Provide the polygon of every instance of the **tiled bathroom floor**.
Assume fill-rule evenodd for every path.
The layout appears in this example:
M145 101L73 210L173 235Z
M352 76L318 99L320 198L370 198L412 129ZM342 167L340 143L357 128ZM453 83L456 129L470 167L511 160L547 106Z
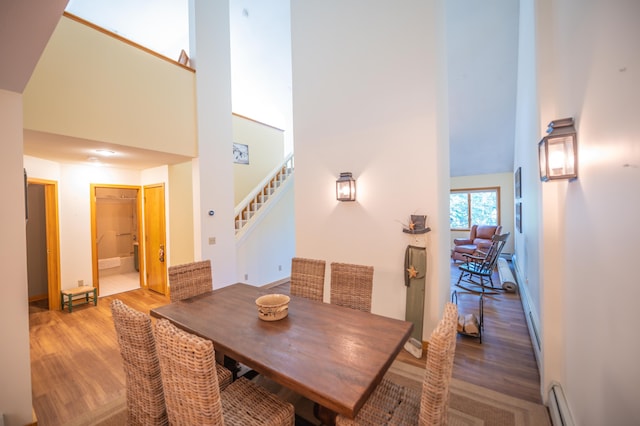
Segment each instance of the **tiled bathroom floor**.
M131 272L129 273L100 277L100 297L102 297L124 292L140 288L139 276L139 272Z

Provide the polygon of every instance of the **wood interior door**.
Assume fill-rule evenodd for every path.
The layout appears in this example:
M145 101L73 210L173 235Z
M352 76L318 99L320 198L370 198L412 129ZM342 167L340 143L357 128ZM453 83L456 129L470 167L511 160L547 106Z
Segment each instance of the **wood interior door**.
M144 186L144 226L146 281L149 289L162 294L167 294L167 284L166 279L167 269L165 260L166 258L166 236L164 184Z
M56 310L60 309L60 293L61 285L60 281L59 226L58 213L57 182L53 181L38 179L28 179L28 185L40 185L43 187L44 199L44 212L43 212L45 223L45 238L46 262L47 290L49 310Z
M45 193L46 227L47 231L46 238L47 251L49 308L51 310L57 310L61 308L59 295L61 288L60 270L59 237L58 203L57 196L57 182L49 182L44 185Z

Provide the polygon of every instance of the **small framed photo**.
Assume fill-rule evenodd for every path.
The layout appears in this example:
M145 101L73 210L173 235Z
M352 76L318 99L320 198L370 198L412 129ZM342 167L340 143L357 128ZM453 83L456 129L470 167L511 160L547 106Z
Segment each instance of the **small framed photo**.
M516 228L519 233L522 233L522 204L523 203L520 202L516 203L516 209L515 214Z
M248 145L244 144L233 143L233 155L234 163L241 164L249 164L249 150Z
M518 168L515 173L514 182L514 187L515 197L516 199L520 199L522 194L521 191L521 167L518 167Z

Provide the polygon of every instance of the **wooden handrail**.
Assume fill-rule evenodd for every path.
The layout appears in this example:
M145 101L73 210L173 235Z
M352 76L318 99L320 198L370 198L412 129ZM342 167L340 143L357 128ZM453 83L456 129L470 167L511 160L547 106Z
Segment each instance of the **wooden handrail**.
M293 160L293 154L290 154L285 158L283 162L272 170L261 182L257 184L255 188L237 205L234 211L234 216L238 215L239 212L248 204L253 200L255 200L256 196L261 193L264 189L277 175L289 162Z
M272 170L236 207L234 211L234 223L236 235L246 226L262 207L275 193L285 181L293 173L294 169L293 154L289 154L280 165Z
M173 64L195 73L195 69L189 66L182 64L176 60L172 59L157 52L119 35L71 13L64 11L63 16L102 33L106 35L129 45Z

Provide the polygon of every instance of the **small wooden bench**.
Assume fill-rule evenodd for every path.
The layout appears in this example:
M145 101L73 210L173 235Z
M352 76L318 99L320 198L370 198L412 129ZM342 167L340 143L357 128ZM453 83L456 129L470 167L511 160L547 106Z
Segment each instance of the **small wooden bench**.
M66 302L68 308L70 314L75 303L77 305L93 302L94 306L97 306L97 288L90 286L81 286L76 288L65 289L61 291L61 309L64 310ZM78 298L74 299L74 297L83 295L85 298Z

